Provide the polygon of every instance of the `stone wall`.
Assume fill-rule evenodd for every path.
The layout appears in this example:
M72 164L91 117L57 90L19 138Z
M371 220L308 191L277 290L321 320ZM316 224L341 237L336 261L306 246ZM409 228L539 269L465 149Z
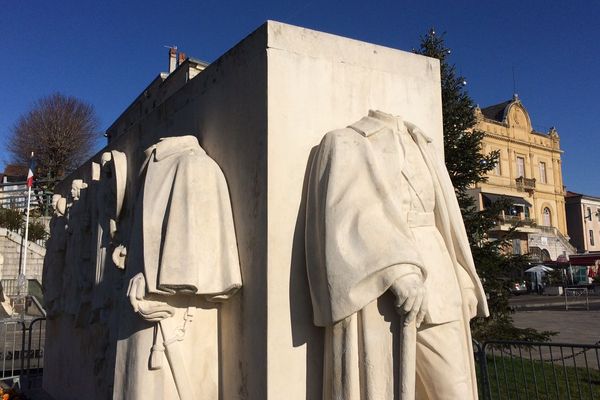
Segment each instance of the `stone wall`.
M571 244L565 239L551 232L542 232L538 234L529 234L529 247L538 247L543 250L547 250L550 256L551 260L556 260L559 256L575 254L575 250Z
M3 263L0 270L0 278L5 280L8 279L17 279L19 272L19 267L21 263L21 251L23 240L22 236L14 232L12 232L4 228L0 228L0 253L3 257ZM42 281L42 274L43 262L46 251L44 247L30 241L28 246L27 269L27 279L35 279L41 283Z

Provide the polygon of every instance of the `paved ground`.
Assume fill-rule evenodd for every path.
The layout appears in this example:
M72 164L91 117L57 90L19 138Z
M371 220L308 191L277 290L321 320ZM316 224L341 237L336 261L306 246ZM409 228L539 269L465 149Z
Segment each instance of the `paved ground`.
M553 331L559 333L551 338L551 342L558 343L600 345L600 297L594 296L589 298L589 310L585 299L569 299L569 310L565 310L565 297L553 296L523 295L511 298L510 303L516 311L513 315L515 326L523 328L532 328L542 331ZM577 346L559 347L542 346L534 351L534 359L554 360L557 365L575 366L579 367L588 366L593 369L600 369L600 354L597 348L586 350Z
M567 311L563 310L547 310L525 311L518 311L513 315L515 326L523 328L534 328L538 330L555 331L560 333L550 339L554 342L586 344L594 344L600 341L600 310L590 311Z
M589 311L587 311L585 299L569 300L569 311L565 310L564 297L554 296L522 295L510 298L510 304L517 310L513 316L516 327L553 331L560 332L551 339L555 342L587 344L594 344L600 341L600 296L589 296Z

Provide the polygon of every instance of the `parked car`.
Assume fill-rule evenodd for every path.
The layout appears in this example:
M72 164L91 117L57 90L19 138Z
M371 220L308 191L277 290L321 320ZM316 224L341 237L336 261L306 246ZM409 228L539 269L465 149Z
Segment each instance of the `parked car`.
M510 287L509 289L511 294L515 295L519 295L525 293L527 293L527 286L525 281L513 281L515 282L511 282Z

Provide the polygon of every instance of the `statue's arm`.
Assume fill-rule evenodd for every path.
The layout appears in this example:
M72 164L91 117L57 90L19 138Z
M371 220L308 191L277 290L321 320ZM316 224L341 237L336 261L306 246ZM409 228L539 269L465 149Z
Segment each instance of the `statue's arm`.
M411 318L415 318L423 306L423 290L419 289L413 296L414 276L421 287L426 274L411 233L403 221L402 210L397 194L391 187L384 165L366 138L351 130L339 130L327 134L321 143L312 162L308 187L306 230L306 247L307 267L316 325L325 326L345 318L361 309L382 295L395 283L399 295L404 299L400 304L408 309Z

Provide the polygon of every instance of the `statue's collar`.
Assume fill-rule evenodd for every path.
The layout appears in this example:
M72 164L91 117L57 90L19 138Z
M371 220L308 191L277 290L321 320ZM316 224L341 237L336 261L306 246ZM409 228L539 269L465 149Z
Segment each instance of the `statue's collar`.
M187 135L188 136L173 137L161 138L159 142L145 150L146 157L150 157L154 153L155 161L160 161L175 154L179 154L185 151L192 150L204 152L199 145L197 138L195 136Z
M349 127L366 137L368 137L380 131L385 128L389 128L396 132L403 131L407 131L412 136L414 140L418 142L417 136L421 136L427 143L431 142L431 138L425 135L418 127L411 123L404 121L401 117L392 115L378 110L369 110L368 116L362 118L362 119L351 125Z

